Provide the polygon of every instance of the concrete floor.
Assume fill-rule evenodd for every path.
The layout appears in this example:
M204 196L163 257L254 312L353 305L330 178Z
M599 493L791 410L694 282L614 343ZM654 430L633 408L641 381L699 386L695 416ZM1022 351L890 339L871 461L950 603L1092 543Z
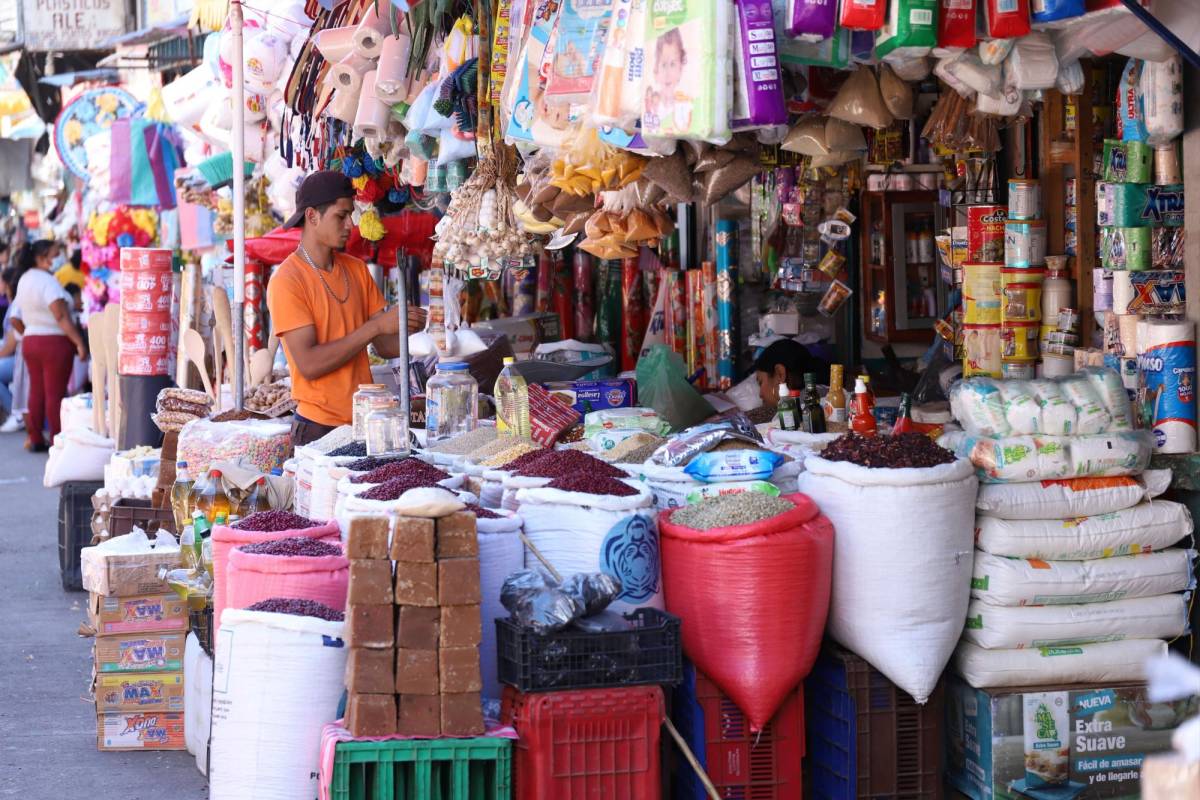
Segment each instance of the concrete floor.
M89 639L78 637L77 628L86 618L86 594L61 589L57 545L57 509L59 490L41 487L45 456L24 453L21 434L0 435L0 685L5 687L0 705L0 797L18 797L30 800L159 800L200 800L208 795L206 781L187 752L136 752L106 753L96 751L95 707L87 697L91 666Z

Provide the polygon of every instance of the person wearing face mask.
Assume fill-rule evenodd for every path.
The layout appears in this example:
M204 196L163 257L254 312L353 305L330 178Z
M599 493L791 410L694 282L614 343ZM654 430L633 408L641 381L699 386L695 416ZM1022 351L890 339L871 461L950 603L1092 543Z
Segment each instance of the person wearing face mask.
M29 437L26 446L31 452L44 452L50 448L43 435L43 428L48 425L51 441L61 430L60 409L62 400L65 396L75 357L86 360L87 352L83 337L71 316L72 299L50 272L57 244L49 240L39 240L25 245L18 262L17 289L13 304L21 317L12 324L22 335L22 351L29 375L28 417L26 427Z

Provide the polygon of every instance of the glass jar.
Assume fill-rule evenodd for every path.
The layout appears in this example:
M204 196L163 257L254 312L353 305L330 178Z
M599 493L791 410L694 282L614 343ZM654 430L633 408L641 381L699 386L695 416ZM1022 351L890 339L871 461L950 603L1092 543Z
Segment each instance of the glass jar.
M407 416L401 411L399 402L393 402L385 406L377 407L368 414L365 422L366 438L366 452L368 456L382 456L405 455L409 454L409 429Z
M426 411L427 445L432 445L476 428L478 416L478 384L470 374L467 363L455 361L439 362L435 375L426 384Z
M367 415L377 408L381 408L393 403L395 399L384 384L361 384L353 396L352 405L352 424L354 441L366 441L366 431L365 424Z

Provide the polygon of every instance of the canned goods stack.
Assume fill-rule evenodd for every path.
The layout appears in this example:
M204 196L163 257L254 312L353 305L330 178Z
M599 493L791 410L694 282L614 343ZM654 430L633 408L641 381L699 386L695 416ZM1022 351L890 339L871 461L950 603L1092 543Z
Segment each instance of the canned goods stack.
M1008 181L1009 204L1004 230L1004 265L1002 271L1001 342L1001 375L1006 378L1028 379L1033 377L1039 355L1039 341L1041 336L1043 284L1045 280L1047 247L1046 224L1042 217L1041 186L1036 180L1013 179Z
M1004 263L1005 224L1008 218L1008 210L1002 205L972 205L967 208L966 245L966 260L963 265L964 285L963 363L965 376L1001 377L1002 270Z

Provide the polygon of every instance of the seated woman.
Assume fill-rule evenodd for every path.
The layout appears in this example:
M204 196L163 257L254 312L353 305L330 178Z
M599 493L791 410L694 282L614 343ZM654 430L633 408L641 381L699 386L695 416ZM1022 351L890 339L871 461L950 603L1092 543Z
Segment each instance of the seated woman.
M829 384L830 365L819 357L812 355L805 346L791 339L784 339L775 342L764 349L753 365L756 375L763 405L771 408L778 406L779 386L786 383L790 390L798 391L804 389L804 374L812 372L818 384Z

